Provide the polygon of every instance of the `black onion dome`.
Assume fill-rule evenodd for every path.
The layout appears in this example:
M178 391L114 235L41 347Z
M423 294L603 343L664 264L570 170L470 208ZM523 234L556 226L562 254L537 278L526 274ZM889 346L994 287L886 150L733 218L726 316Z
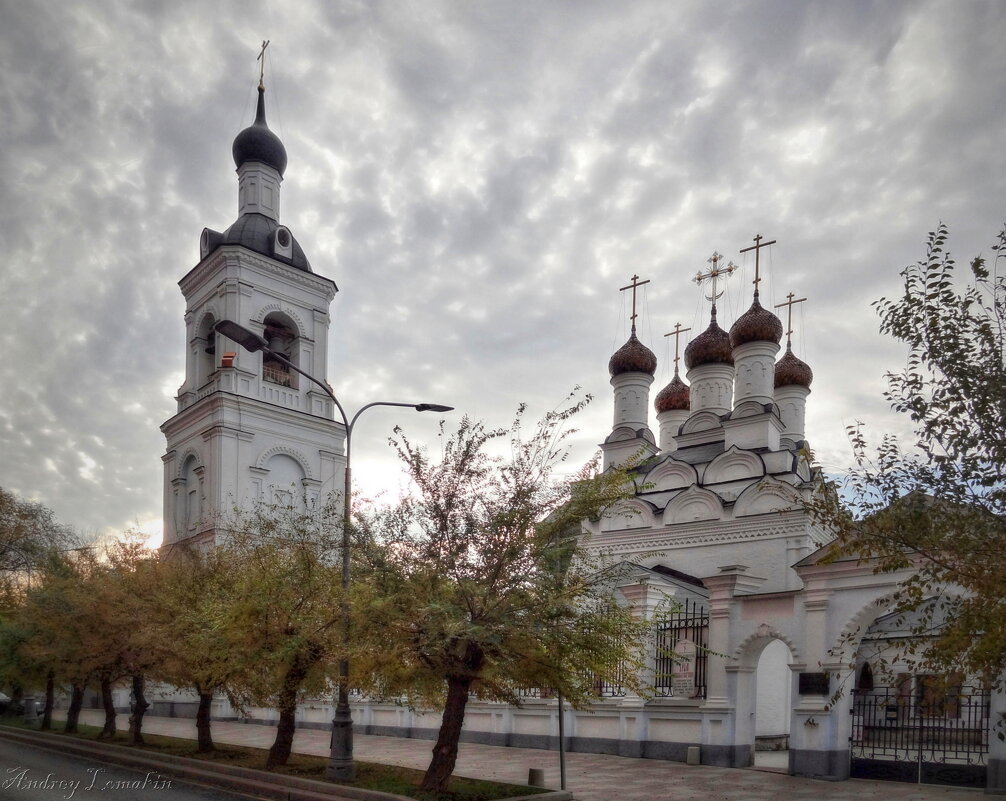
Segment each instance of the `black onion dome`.
M813 379L813 373L810 367L804 362L796 357L788 346L786 353L775 365L774 388L797 385L797 386L809 387Z
M783 334L783 326L776 315L762 307L756 294L749 310L739 317L730 329L730 343L732 347L755 341L770 341L778 344Z
M718 326L714 310L709 327L701 334L690 341L684 351L685 366L689 369L705 364L718 363L733 364L733 359L729 334Z
M247 213L240 216L222 235L219 245L239 245L306 272L312 272L309 262L298 241L291 234L292 244L292 256L288 257L274 252L273 245L273 235L279 225L275 220L258 213Z
M639 341L633 331L628 341L610 357L608 368L611 377L630 372L643 372L652 376L655 372L657 365L657 361L653 352Z
M256 118L253 124L239 133L233 142L232 153L236 167L240 168L244 163L254 161L261 162L275 169L282 178L288 163L286 150L282 142L267 126L265 117L264 88L259 86Z
M657 395L655 399L655 408L658 414L664 412L675 410L690 410L690 389L681 379L676 372L673 378Z

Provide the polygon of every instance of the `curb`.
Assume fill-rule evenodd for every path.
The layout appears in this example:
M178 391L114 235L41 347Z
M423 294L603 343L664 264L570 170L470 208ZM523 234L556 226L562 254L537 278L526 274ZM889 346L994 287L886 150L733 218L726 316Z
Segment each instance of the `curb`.
M53 733L31 732L0 725L0 737L65 753L132 768L152 768L161 773L183 780L285 801L416 801L405 796L245 768L219 764L213 762L148 751L107 743L88 741ZM499 801L574 801L569 791L553 791L545 793L506 798Z

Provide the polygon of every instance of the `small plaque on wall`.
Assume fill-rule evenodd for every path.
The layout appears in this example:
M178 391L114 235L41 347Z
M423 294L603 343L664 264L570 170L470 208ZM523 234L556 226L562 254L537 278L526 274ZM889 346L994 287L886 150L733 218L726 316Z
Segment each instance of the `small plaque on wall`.
M829 677L827 673L823 672L801 672L799 675L799 695L818 695L827 696L829 693Z

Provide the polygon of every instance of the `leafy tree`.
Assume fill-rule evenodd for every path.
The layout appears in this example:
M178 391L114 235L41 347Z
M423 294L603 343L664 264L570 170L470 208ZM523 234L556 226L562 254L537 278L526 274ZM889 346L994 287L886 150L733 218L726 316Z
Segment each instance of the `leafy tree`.
M291 752L297 703L307 697L330 690L329 675L339 644L338 630L341 589L338 564L341 517L331 504L318 509L261 504L248 513L239 513L228 527L226 543L219 547L221 558L230 565L233 579L216 599L211 614L225 651L233 661L226 681L232 698L239 705L274 705L279 712L276 737L267 757L266 769L286 764Z
M416 489L395 507L362 515L358 524L356 583L371 593L369 599L355 603L358 618L353 637L368 654L354 659L355 679L370 694L405 694L412 703L443 706L442 724L422 786L426 790L444 792L456 761L459 740L469 695L519 704L521 687L546 687L561 692L576 706L592 698L597 680L636 682L637 670L620 668L637 662L639 641L646 625L616 601L610 571L599 581L597 569L578 542L582 521L632 493L632 483L621 470L595 475L587 468L573 481L556 480L555 469L566 459L567 422L590 398L546 415L528 439L522 432L523 406L509 429L490 430L465 417L455 434L445 438L442 460L437 462L397 430L393 442ZM507 459L491 453L503 443L510 445Z
M57 549L67 549L78 544L76 535L71 529L57 521L52 510L39 503L24 499L14 493L0 487L0 579L7 585L16 576L21 576L43 566L50 550Z
M178 546L162 551L156 566L157 602L146 627L159 641L169 646L160 653L153 671L157 678L177 687L193 687L199 699L196 719L197 733L197 751L205 753L214 750L210 720L211 706L215 693L225 691L238 668L227 648L226 635L221 624L220 605L233 595L232 586L237 576L223 549L215 549L204 552Z
M991 267L981 255L972 260L967 282L957 275L955 262L946 248L948 230L942 223L928 238L925 259L902 270L903 293L895 299L882 298L874 304L881 319L880 331L908 345L907 364L902 371L888 374L885 396L894 410L909 416L915 433L914 447L905 451L895 435L887 434L873 450L859 424L849 429L857 466L848 475L845 507L837 494L817 501L814 512L837 531L835 554L853 554L876 561L878 572L915 568L915 574L899 586L894 609L913 622L914 639L903 655L918 669L1001 678L1006 667L1006 466L1006 370L1003 363L1006 340L1006 226L998 235Z

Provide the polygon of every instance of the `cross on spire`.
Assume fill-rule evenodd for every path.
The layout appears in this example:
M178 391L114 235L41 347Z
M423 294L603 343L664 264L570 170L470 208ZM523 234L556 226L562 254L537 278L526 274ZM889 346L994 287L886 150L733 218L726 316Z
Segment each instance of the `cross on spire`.
M806 301L807 297L794 299L794 293L791 292L786 295L788 301L774 305L774 308L780 308L784 306L788 307L787 329L786 333L787 337L787 350L791 350L791 334L793 333L792 324L792 311L795 304Z
M760 269L760 249L776 243L776 239L766 242L762 242L762 235L758 234L753 239L755 244L739 251L740 253L744 253L755 250L755 278L753 282L755 287L754 294L755 299L759 297Z
M712 302L712 313L715 318L716 300L724 294L722 290L717 293L718 282L733 273L738 268L731 261L724 267L720 267L719 263L724 257L715 251L707 261L712 266L704 273L699 271L692 280L701 286L706 281L711 281L711 292L704 297Z
M691 328L682 328L680 323L676 323L675 326L674 331L664 334L664 337L675 336L675 342L674 373L677 377L679 370L678 371L679 354L679 343L681 334L691 330Z
M624 291L628 289L632 289L632 303L631 328L631 333L635 335L636 329L635 321L637 316L636 309L636 289L650 282L650 278L643 281L638 281L638 275L633 275L630 284L620 288L619 291Z
M271 40L263 40L260 52L256 60L260 62L260 74L259 89L264 89L264 80L265 52Z

